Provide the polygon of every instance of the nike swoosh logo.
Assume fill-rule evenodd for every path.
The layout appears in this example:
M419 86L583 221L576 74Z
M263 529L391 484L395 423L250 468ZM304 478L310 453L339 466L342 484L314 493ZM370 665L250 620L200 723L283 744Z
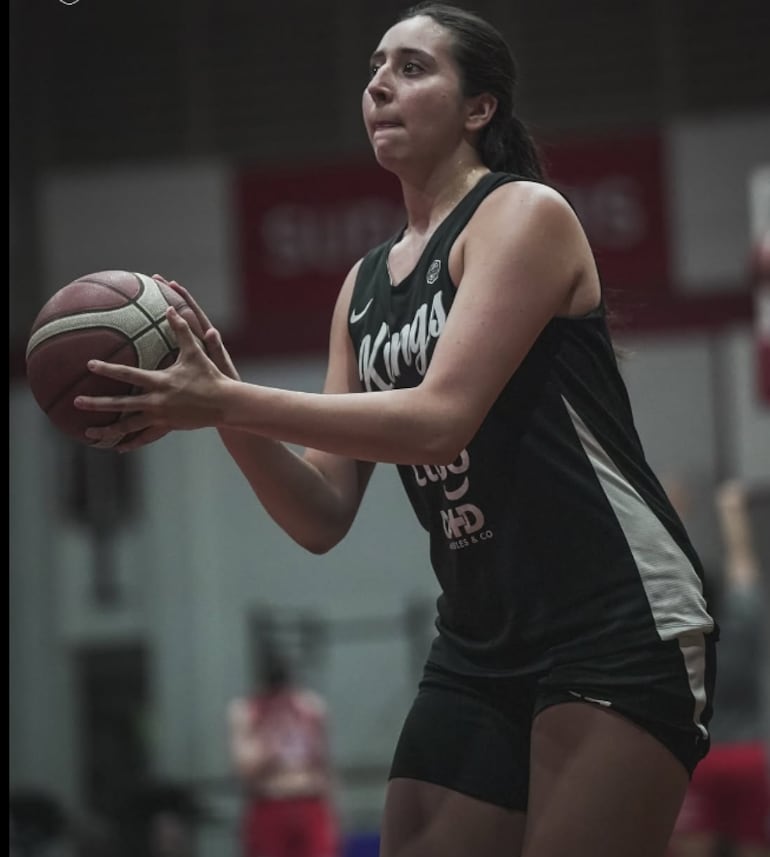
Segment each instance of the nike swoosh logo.
M362 319L367 312L373 302L373 298L371 298L360 312L356 312L355 310L351 310L350 319L350 323L354 324Z

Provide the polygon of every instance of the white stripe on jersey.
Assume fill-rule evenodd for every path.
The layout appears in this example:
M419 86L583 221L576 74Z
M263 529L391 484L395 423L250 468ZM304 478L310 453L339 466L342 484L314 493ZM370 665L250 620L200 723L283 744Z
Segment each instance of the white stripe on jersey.
M636 565L653 617L659 637L663 640L673 639L684 633L696 631L710 632L715 626L707 611L700 580L690 561L646 503L636 489L626 478L566 398L561 396L581 443L623 532Z
M683 635L679 638L679 645L686 666L690 688L695 701L693 716L693 721L704 737L708 737L708 732L706 728L700 721L706 702L706 693L704 684L705 676L705 643L703 634L697 632Z

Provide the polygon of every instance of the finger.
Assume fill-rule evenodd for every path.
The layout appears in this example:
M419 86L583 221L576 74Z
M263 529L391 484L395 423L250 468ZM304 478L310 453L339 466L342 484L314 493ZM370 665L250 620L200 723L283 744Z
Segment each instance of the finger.
M135 412L143 397L135 395L127 396L86 396L80 395L75 397L74 402L74 406L80 410L98 412L114 412L124 414L130 412Z
M214 326L204 311L187 289L176 282L167 283L179 294L180 294L196 316L203 330L205 331Z
M84 433L87 439L95 445L101 446L114 447L127 441L136 433L150 429L154 431L162 427L154 426L145 414L135 412L124 416L107 425L88 427Z
M151 274L152 278L153 279L166 285L171 285L171 282L168 280L163 276L159 274L154 274L152 276Z
M172 329L176 336L178 345L181 351L188 353L192 350L201 350L200 340L194 335L191 328L187 322L175 308L170 306L166 312L166 316Z
M152 378L152 372L123 364L118 364L110 363L96 359L90 359L87 364L87 368L94 374L131 384L135 386L144 387L148 385Z
M156 427L152 427L140 432L134 432L129 435L124 436L122 440L114 446L115 451L122 453L133 451L148 445L158 440L168 434L170 430L165 428Z
M218 330L212 327L206 331L204 338L204 342L210 354L220 360L229 360L229 356L227 351L224 346L221 336Z
M227 359L228 356L219 333L216 329L212 327L205 332L204 337L204 343L211 358L218 363Z
M204 343L210 358L220 370L236 380L240 380L239 374L227 350L224 345L219 331L215 328L210 328L206 333L204 339Z

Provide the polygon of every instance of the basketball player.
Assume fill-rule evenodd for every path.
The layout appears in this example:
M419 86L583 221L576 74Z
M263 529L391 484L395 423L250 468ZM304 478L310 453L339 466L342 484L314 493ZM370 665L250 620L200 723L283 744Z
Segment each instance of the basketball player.
M703 595L701 562L645 457L609 336L599 275L585 234L570 204L544 181L534 145L514 110L515 63L504 40L485 20L455 7L429 3L408 10L374 48L362 114L377 162L400 179L407 216L404 228L356 262L342 286L332 320L328 373L322 395L240 383L218 333L198 308L210 358L172 309L168 317L181 342L181 357L168 371L146 372L93 362L92 371L144 388L138 397L78 398L80 408L125 413L113 426L91 430L94 440L141 432L118 448L131 450L171 430L214 426L268 512L297 542L314 552L327 551L343 538L353 521L376 461L396 464L417 518L430 534L430 559L441 586L435 640L393 758L381 831L381 857L658 857L664 853L691 773L709 746L716 627ZM307 447L301 456L280 442Z
M270 644L264 648L261 655L259 686L251 696L232 700L228 713L231 754L236 774L244 790L246 803L241 830L242 857L336 857L339 853L339 834L332 794L332 781L327 731L325 703L317 694L293 684L288 660Z

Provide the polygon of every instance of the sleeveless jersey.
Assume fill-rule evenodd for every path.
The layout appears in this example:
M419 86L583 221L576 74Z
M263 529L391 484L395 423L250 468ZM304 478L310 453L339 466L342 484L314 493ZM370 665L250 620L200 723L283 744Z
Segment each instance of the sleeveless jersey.
M716 629L703 596L701 564L682 524L646 460L609 334L603 300L597 310L578 318L552 317L507 383L468 446L450 465L398 465L400 477L419 521L429 534L431 563L441 588L431 661L450 669L469 673L518 674L547 668L556 663ZM437 227L409 277L391 286L387 265L388 254L403 232L371 250L362 260L351 299L348 328L356 354L362 389L373 392L419 386L453 304L456 288L449 275L448 260L453 243L488 193L518 177L503 172L486 174Z

